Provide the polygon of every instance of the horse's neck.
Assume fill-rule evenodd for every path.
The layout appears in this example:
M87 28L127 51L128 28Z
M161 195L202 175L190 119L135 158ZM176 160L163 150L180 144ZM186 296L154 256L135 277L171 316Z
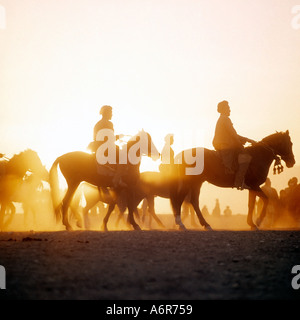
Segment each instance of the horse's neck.
M260 180L264 182L268 174L269 170L270 167L274 159L274 155L272 149L269 149L262 145L255 145L257 146L249 147L249 153L251 154L252 158L250 166L251 166L252 170L258 178Z
M16 175L21 177L24 176L28 169L25 165L23 159L22 159L18 156L14 156L7 164L7 173Z
M280 133L277 133L263 139L261 143L271 150L272 150L273 154L275 159L275 156L280 154L282 150L281 145L282 142L281 135Z

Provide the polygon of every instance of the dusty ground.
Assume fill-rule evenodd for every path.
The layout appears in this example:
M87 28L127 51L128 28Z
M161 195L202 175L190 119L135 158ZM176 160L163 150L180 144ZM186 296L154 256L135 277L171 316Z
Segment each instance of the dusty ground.
M118 231L102 232L98 231L14 232L0 232L0 264L6 268L7 290L0 290L0 299L91 299L110 300L187 299L191 300L208 299L295 299L300 298L300 290L294 290L291 285L292 277L291 270L293 266L300 264L300 231L293 230L261 231L225 231L218 230L210 232L195 230L183 232L173 230L161 231Z

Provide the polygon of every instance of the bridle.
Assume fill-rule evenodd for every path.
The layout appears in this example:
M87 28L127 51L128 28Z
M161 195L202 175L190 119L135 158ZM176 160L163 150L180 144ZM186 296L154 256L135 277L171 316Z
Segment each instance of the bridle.
M279 174L283 172L284 168L281 162L282 158L277 154L276 153L274 149L268 145L263 141L257 142L260 144L266 149L271 152L273 156L273 160L275 160L273 168L273 174L276 175L276 171L278 175Z

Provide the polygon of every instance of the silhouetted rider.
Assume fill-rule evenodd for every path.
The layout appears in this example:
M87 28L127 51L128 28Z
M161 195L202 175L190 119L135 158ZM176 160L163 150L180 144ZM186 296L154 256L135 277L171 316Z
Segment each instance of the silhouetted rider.
M174 134L167 134L164 139L165 140L165 144L162 150L161 155L161 163L159 167L160 172L161 172L166 175L170 175L169 176L173 174L175 170L174 161L174 151L172 147L172 146L174 142Z
M241 190L245 188L250 188L244 183L244 179L250 163L252 157L247 153L246 153L243 145L247 142L255 143L255 141L242 136L238 135L229 117L231 111L229 105L227 101L223 101L218 104L217 111L221 114L217 122L215 130L215 135L213 141L213 145L216 150L220 152L227 173L234 173L234 161L237 156L238 162L238 169L235 175L234 187L235 187Z
M112 121L111 123L112 115L112 107L108 105L103 105L100 110L100 115L103 117L95 124L94 129L93 135L94 141L89 145L89 149L96 153L99 147L107 141L109 140L107 138L103 141L101 141L97 140L97 134L102 130L111 130L113 135L114 135L114 127ZM123 186L127 185L121 180L123 172L121 167L122 166L118 165L113 179L113 183L115 187L119 186ZM110 147L113 147L117 149L117 153L116 160L117 164L118 164L118 146L113 143L114 144ZM118 139L122 136L120 135L116 135L115 138Z
M111 123L112 115L112 107L108 105L103 105L100 110L100 114L102 117L96 124L94 127L94 141L96 141L97 134L100 130L105 129L109 129L113 131L114 131L114 127L112 121Z

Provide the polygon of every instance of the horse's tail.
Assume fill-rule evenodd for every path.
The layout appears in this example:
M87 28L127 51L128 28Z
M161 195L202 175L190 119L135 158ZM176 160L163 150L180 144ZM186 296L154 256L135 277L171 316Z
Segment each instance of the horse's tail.
M61 213L61 203L59 185L58 172L58 168L57 168L59 164L60 158L57 158L53 164L49 172L49 181L50 185L51 195L54 211L56 218L57 222Z

